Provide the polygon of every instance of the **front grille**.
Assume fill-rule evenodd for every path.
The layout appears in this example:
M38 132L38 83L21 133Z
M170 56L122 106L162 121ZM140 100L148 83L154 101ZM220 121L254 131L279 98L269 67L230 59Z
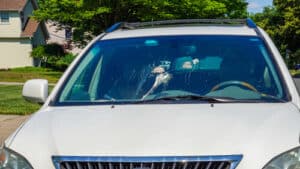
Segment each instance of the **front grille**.
M53 161L56 169L234 169L240 161L242 157L241 155L233 155L231 156L212 156L202 157L204 156L196 157L78 157L54 156Z

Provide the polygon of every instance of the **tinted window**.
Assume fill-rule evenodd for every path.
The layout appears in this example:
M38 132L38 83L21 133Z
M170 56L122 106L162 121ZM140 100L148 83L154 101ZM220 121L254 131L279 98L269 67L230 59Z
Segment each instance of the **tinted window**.
M284 100L287 97L275 66L268 51L261 39L257 37L221 36L168 36L164 37L149 37L125 39L104 40L96 43L93 46L86 54L68 79L60 93L57 102L60 103L81 103L121 101L131 102L156 98L162 96L195 94L203 96L218 97L225 97L240 100L271 101L275 98Z

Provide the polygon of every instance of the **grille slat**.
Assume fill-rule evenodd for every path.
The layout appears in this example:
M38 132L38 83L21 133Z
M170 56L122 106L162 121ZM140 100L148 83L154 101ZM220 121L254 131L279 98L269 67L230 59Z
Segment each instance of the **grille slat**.
M163 162L161 166L161 169L165 169L165 163Z
M210 168L212 164L212 162L209 162L206 168L206 169L210 169Z
M66 168L68 169L72 169L71 165L68 163L66 163Z
M103 169L102 166L102 165L99 161L98 165L98 169Z
M88 164L87 162L88 168L89 169L93 169L95 168L91 165L93 164L89 162Z
M200 162L197 162L194 168L194 169L198 169Z
M172 169L175 169L176 167L176 162L173 162L173 164Z
M82 168L79 162L76 162L77 169L82 169Z
M224 169L222 167L224 166L224 162L223 162L219 165L218 169Z
M183 169L186 169L188 165L188 163L186 162L184 162L183 167Z
M133 163L130 163L130 169L133 169Z

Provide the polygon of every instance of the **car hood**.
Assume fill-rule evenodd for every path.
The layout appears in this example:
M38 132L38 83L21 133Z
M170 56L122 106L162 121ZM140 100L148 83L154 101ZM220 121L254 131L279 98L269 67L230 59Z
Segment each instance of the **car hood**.
M249 104L233 103L233 104L162 104L99 106L57 107L49 107L34 114L7 142L8 147L25 156L35 168L45 168L46 163L52 163L51 156L170 156L232 155L237 154L243 155L243 159L238 168L260 168L272 158L281 153L299 145L300 117L298 109L292 103L277 103L269 104L265 103Z

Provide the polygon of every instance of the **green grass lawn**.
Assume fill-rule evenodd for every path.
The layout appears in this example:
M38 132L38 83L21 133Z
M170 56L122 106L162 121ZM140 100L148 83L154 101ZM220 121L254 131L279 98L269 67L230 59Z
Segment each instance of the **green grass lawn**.
M17 86L5 85L0 85L0 114L7 114L24 115L33 113L39 109L41 105L35 103L31 103L24 100L22 96L22 87L21 85ZM51 86L49 90L53 89L52 88Z
M22 96L22 85L16 86L4 85L0 85L0 114L12 114L23 115L30 114L38 110L41 105L35 103L31 103L24 100ZM28 80L37 78L42 79L47 79L51 83L56 83L62 74L62 72L57 71L50 69L35 67L25 67L23 68L16 68L8 70L0 70L0 82L24 82ZM49 90L50 90L54 87L51 86Z
M0 82L24 82L31 79L35 79L37 78L42 79L46 79L50 82L48 83L56 83L62 74L62 72L56 71L49 69L37 67L26 67L22 68L18 68L7 70L1 70L0 73Z

